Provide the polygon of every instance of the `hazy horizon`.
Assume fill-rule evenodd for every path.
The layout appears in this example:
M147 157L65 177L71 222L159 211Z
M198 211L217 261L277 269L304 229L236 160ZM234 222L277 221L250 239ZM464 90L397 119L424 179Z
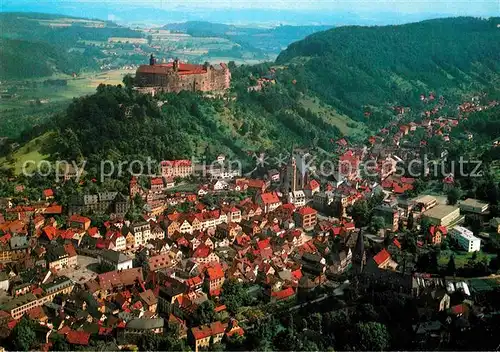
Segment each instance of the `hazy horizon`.
M440 17L468 16L491 17L500 15L500 1L496 0L461 1L439 0L421 0L417 1L407 0L342 0L338 1L324 0L305 0L301 1L275 0L254 0L250 1L236 0L183 0L179 2L163 0L42 0L1 0L1 11L39 12L113 20L124 23L166 23L195 20L203 20L214 22L240 24L280 24L329 24L333 25L354 24L380 25L385 24L398 24Z

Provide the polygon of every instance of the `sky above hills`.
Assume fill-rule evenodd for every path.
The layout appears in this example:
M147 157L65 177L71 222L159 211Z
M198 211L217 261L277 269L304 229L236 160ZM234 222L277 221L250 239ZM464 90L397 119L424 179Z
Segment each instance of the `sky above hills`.
M66 3L72 3L126 6L133 5L155 7L165 9L178 7L197 8L218 8L222 9L237 8L304 10L360 11L395 12L413 13L420 12L434 12L464 14L487 14L495 16L500 13L500 0L476 0L472 1L456 0L340 0L222 0L183 0L179 1L165 0L1 0L2 6L12 3L35 3L50 6Z
M126 22L154 21L165 22L195 20L230 23L283 23L304 24L308 23L325 24L390 24L410 22L436 17L455 16L500 16L500 0L354 0L179 0L175 1L169 0L0 0L2 11L43 12L108 19ZM157 12L147 12L148 8ZM136 13L130 13L132 8Z

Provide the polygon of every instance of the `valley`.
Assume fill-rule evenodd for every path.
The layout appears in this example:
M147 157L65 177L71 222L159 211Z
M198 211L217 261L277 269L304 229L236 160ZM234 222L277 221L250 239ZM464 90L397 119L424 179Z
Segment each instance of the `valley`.
M444 17L411 23L408 18L428 18L444 0L402 6L404 2L379 3L371 15L366 12L373 3L348 1L353 12L336 11L340 2L326 2L324 14L311 2L265 1L265 9L245 8L261 1L231 1L231 6L211 1L212 11L191 0L175 5L112 1L42 0L35 6L50 9L59 4L62 14L0 13L0 351L314 351L497 350L500 333L500 82L500 17L471 17L471 13L493 13L484 3L461 7L468 17ZM77 18L67 15L70 4L81 5ZM249 14L262 14L255 24L246 24ZM225 23L206 22L215 16ZM388 13L379 20L381 8Z

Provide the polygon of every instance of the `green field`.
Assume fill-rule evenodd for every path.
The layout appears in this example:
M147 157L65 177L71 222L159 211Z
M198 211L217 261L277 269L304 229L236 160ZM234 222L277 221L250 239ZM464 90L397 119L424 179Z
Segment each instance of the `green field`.
M60 74L29 81L13 81L5 83L1 86L2 90L12 92L12 97L6 98L0 100L0 137L4 137L17 138L22 131L35 125L43 123L54 114L64 110L71 99L94 93L96 88L100 83L105 84L114 85L121 84L125 74L134 74L135 70L112 70L100 73L86 73L74 78L68 75ZM63 86L49 85L43 85L42 82L55 79L67 81L67 85Z
M46 133L39 137L32 140L17 150L12 154L12 158L8 160L4 157L0 159L0 167L5 168L13 168L16 175L20 175L23 171L23 167L27 161L30 163L26 165L26 171L30 172L35 169L35 165L42 160L46 160L48 156L43 154L41 150L45 144L49 142L53 135L52 133Z

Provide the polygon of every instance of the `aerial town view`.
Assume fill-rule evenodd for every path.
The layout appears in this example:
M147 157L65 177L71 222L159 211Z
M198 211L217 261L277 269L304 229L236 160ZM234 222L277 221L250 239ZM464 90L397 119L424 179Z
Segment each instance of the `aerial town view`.
M0 1L0 351L304 351L498 351L500 347L500 3L496 0L474 2L389 0L373 1L186 0L178 3L158 0L38 0Z

